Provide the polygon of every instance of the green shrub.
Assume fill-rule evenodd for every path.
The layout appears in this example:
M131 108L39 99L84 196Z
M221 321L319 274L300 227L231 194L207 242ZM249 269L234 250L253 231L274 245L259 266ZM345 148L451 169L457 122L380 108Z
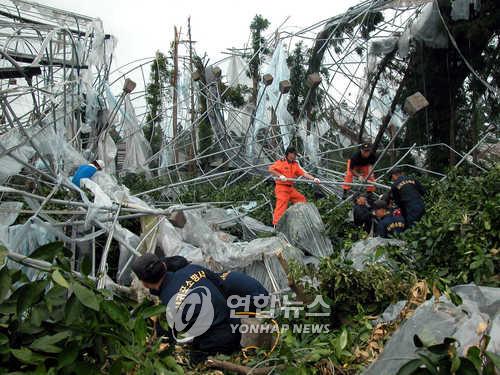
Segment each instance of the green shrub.
M460 177L456 171L451 172L446 180L433 185L426 198L427 212L419 223L413 228L405 232L402 237L408 244L410 250L416 255L415 270L421 276L437 282L452 285L472 282L483 285L499 286L500 262L498 252L500 245L500 165L480 177Z
M331 302L333 324L338 324L340 320L353 315L357 313L360 305L366 313L375 314L381 313L388 305L407 298L408 293L416 280L413 275L405 272L396 272L379 265L373 265L366 267L363 271L358 271L348 264L337 259L327 258L320 265L318 273L320 284L320 290L324 292Z
M125 297L107 290L97 290L94 282L84 275L90 271L90 264L82 266L83 278L77 279L69 273L70 264L61 244L56 242L36 250L30 257L56 263L49 271L40 271L37 279L30 282L20 270L8 269L5 264L0 271L0 373L73 374L113 374L132 373L136 374L175 373L182 374L183 370L176 363L171 349L158 353L160 341L151 342L148 337L152 335L152 326L147 323L152 315L164 316L165 306L154 306L149 303L140 304Z

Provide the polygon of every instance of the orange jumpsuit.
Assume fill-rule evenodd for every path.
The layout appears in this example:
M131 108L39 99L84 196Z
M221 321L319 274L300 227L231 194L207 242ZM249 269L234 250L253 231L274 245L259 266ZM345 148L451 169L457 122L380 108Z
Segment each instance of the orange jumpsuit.
M351 159L349 159L347 163L347 171L344 179L344 183L353 183L353 176L351 166ZM352 169L356 169L358 173L360 173L365 180L368 175L370 171L370 167L369 165L365 165L363 166L356 166ZM373 186L369 186L366 190L367 192L371 192L375 191L375 187ZM373 172L368 179L367 182L370 181L375 182L375 181L374 177ZM351 185L344 185L341 187L345 190L347 190L351 189Z
M278 179L276 182L275 192L276 198L276 203L273 220L273 225L276 225L282 215L288 207L290 199L293 203L302 202L306 202L306 198L293 187L293 182L287 181L282 181ZM276 162L268 168L288 178L296 178L305 174L305 173L297 162L290 163L285 157L285 159L276 161Z

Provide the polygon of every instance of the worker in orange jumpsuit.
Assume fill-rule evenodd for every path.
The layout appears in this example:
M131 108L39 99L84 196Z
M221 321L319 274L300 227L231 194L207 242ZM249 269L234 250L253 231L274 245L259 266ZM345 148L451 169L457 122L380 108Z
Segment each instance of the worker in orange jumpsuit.
M376 156L371 143L365 143L360 146L360 149L355 152L348 161L346 174L344 179L344 183L353 183L353 176L357 177L361 182L365 180L370 172L374 163L376 162ZM345 199L350 188L352 187L349 185L342 185L343 193L343 198ZM375 186L369 186L366 190L369 194L375 191ZM373 174L372 172L367 180L375 182Z
M296 160L296 149L290 145L285 152L285 158L277 161L269 167L269 170L276 179L275 196L276 194L276 205L273 220L273 225L276 225L282 215L288 207L290 199L293 203L302 202L306 202L306 198L293 187L294 181L288 181L288 179L294 179L302 176L319 184L320 180L305 172L300 166Z

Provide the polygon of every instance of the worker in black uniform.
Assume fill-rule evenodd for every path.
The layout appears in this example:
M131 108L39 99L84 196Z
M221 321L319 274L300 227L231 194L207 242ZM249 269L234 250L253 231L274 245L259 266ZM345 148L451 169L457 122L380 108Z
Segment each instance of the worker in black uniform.
M366 194L358 193L355 199L355 203L354 207L353 212L354 225L361 227L368 233L370 233L372 225L373 218L374 218L371 210L367 204L367 199Z
M344 183L353 183L353 176L357 178L361 181L367 180L367 182L375 182L374 176L371 170L377 159L376 153L371 143L363 143L360 147L350 158L347 163L347 168ZM343 193L343 199L345 199L351 187L350 185L342 185ZM369 200L371 199L371 195L375 190L375 186L370 186L366 189Z
M417 221L419 221L425 212L425 204L422 198L422 196L426 194L426 190L420 182L413 178L403 176L400 168L396 167L391 172L392 180L394 181L391 187L391 194L395 202L401 209L402 214L406 222L407 228L411 228Z
M172 316L182 315L182 324L188 323L180 331L188 331L197 324L207 329L202 333L194 334L191 346L190 360L194 364L204 361L209 355L222 354L230 354L240 349L240 343L241 335L239 331L231 329L231 324L239 325L240 319L230 319L230 311L220 287L206 276L212 272L198 265L189 264L174 272L170 272L167 265L154 254L145 254L134 261L132 269L144 286L157 292L161 301L166 305L167 315ZM209 295L202 293L209 290L211 306L207 308L204 296ZM180 333L174 324L172 328L174 336L178 338ZM191 300L203 301L203 303L183 303ZM179 319L175 319L176 325Z
M375 235L379 237L388 238L400 233L405 230L405 220L401 217L397 217L391 214L388 209L386 201L378 200L374 204L375 214L379 221L376 226L375 231Z
M237 304L231 300L231 296L237 296L243 298L248 299L248 303L241 303L235 310L235 312L257 312L256 300L258 305L262 306L263 302L261 297L269 296L269 292L265 288L259 281L243 273L235 271L228 271L219 274L222 280L222 284L228 299L228 305L231 301L232 306L233 305Z

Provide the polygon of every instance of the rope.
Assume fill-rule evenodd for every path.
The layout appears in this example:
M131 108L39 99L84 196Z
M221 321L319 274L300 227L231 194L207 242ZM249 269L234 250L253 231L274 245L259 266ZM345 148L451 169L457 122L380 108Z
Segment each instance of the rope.
M276 326L277 330L277 336L276 338L273 346L269 352L265 352L265 356L270 356L275 349L279 341L280 335L279 326L277 322L273 319L270 317L263 314L258 313L254 312L236 312L236 315L250 315L262 317L268 319L270 319L272 323ZM246 351L250 349L258 349L258 347L254 346L248 346L242 349L242 353L245 359L249 359L246 355Z

